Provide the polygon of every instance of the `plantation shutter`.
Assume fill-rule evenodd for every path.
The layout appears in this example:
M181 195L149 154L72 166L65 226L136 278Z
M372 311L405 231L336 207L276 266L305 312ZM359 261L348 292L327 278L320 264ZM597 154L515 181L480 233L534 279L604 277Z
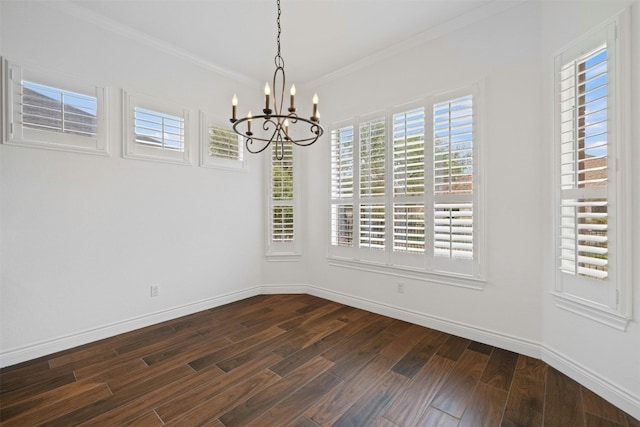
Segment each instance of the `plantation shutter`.
M331 197L332 201L331 224L331 242L332 246L352 247L354 235L353 211L354 205L354 126L345 126L332 131L331 138Z
M472 94L433 104L433 187L434 194L433 217L433 248L435 256L454 258L473 259L473 169L474 165L473 142L473 124L474 120Z
M424 203L425 179L425 167L424 138L425 122L424 107L419 107L411 110L394 114L392 118L393 152L393 250L397 252L424 253L425 232Z
M69 133L82 136L91 137L97 137L97 97L73 92L23 80L21 84L20 98L22 115L22 126L33 129L63 133Z
M208 154L213 157L232 160L236 160L242 162L244 154L241 139L235 132L230 129L212 125L210 125L208 129Z
M559 236L560 269L563 273L606 282L609 276L608 267L609 244L608 189L608 58L606 42L596 48L563 65L560 71L560 110L560 203Z
M359 246L363 248L378 249L385 249L385 178L386 134L385 117L361 123L359 129L359 142L360 154L359 163L360 181Z
M285 144L277 150L281 150L282 158L279 160L275 147L272 150L272 156L271 196L272 200L271 207L271 238L272 242L294 242L294 179L293 148L292 144Z
M184 151L185 133L184 118L169 114L136 106L134 109L134 122L135 142L139 144L146 145L155 146L162 149L180 151Z

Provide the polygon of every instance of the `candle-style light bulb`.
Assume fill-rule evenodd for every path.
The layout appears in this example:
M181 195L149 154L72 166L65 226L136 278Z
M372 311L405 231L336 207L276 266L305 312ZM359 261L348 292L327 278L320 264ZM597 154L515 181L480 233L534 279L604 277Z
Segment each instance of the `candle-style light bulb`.
M236 120L237 108L238 99L236 95L237 94L234 94L232 100L232 120L234 121Z
M318 101L318 97L317 93L315 93L312 100L313 104L313 112L312 116L315 118L317 118L317 111Z
M295 106L294 99L296 92L295 84L292 84L290 92L290 110L294 111L295 110Z
M269 109L270 90L270 88L268 83L269 82L265 83L264 94L265 92L265 109Z
M289 126L289 121L287 120L284 121L285 134L288 136Z
M252 115L250 110L247 116L247 133L250 133L251 131L251 123Z

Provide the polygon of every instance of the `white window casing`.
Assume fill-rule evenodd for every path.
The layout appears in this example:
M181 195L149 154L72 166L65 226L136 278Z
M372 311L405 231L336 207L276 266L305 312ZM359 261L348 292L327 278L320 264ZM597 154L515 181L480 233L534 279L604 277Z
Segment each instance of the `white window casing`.
M479 289L484 281L482 265L482 248L481 198L479 133L481 129L478 111L479 87L474 85L463 90L450 92L421 101L399 106L385 112L367 115L334 124L331 134L331 209L329 259L333 264L409 277L424 278L444 283Z
M5 133L3 143L8 144L92 154L109 155L108 118L108 90L105 86L86 82L74 77L68 76L48 70L26 68L2 59L3 74L5 78L3 84L6 92L5 101Z
M554 58L554 88L555 192L556 278L553 292L557 306L619 329L625 329L631 317L631 300L630 243L628 238L631 234L629 180L630 158L628 113L629 109L628 78L623 72L628 43L628 17L626 11L592 33L580 39Z
M234 132L230 125L222 120L215 120L212 115L200 111L200 166L210 168L245 171L247 170L247 157L245 152L243 138Z
M274 144L265 152L270 154L264 157L268 160L267 172L269 177L266 181L267 189L267 218L266 237L267 247L266 251L267 259L271 261L297 261L300 257L299 243L300 237L300 211L298 201L298 187L297 183L298 169L298 158L292 143L286 143L276 149Z
M123 157L127 158L190 165L191 143L189 129L189 111L185 108L165 101L161 101L143 94L123 92Z

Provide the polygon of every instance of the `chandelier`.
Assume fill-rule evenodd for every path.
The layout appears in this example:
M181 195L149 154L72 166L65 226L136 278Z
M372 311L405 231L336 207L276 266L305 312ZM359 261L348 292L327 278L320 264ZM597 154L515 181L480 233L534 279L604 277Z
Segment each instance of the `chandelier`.
M281 55L280 41L281 29L280 19L281 13L280 0L277 0L277 53L275 57L275 71L273 77L272 85L274 92L271 97L271 88L267 82L264 89L265 103L261 115L252 116L250 110L246 117L238 118L237 113L238 97L234 94L232 101L232 116L230 120L236 133L244 138L247 151L254 154L262 152L273 143L277 159L282 160L284 153L284 144L288 142L301 146L308 146L316 142L324 131L320 123L320 116L318 110L318 97L315 93L312 100L312 114L308 119L297 115L294 99L296 92L295 84L290 87L290 103L287 111L283 111L285 87L286 83L284 65L284 61ZM252 121L262 121L261 129L255 135L252 129ZM276 89L279 82L280 92L280 97ZM303 130L308 127L308 132Z

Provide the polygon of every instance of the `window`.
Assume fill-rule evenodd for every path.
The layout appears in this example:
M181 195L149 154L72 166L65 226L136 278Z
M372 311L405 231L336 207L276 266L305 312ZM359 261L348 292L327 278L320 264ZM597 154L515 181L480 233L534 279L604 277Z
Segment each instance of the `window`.
M296 203L296 198L294 166L294 153L293 144L286 143L276 148L272 143L270 161L269 197L268 218L268 244L267 255L274 259L279 258L286 261L290 256L299 257L297 241L298 217Z
M557 166L556 192L557 196L556 212L557 224L556 230L557 252L556 295L561 306L617 327L624 327L630 311L627 305L621 303L620 296L629 294L624 285L624 277L628 278L625 255L620 249L624 239L621 225L626 207L624 198L617 197L619 183L625 176L626 170L616 171L623 163L619 156L628 149L625 145L621 106L623 82L616 67L619 48L616 36L616 23L611 23L556 57L555 64L555 131Z
M247 165L244 153L244 146L242 138L232 130L231 126L225 125L221 125L216 122L203 113L201 113L201 166L237 170L246 170Z
M7 69L9 91L8 95L9 123L6 143L61 150L108 155L106 116L106 91L103 87L82 83L75 79L58 75L49 71L37 71L25 69L17 65L4 62L3 66Z
M171 104L158 101L143 95L125 94L124 122L125 130L123 157L128 158L134 158L166 162L190 164L189 140L187 139L189 114L187 110Z
M406 275L408 271L419 277L428 274L456 276L455 283L478 288L477 280L482 280L478 243L481 227L477 208L480 198L477 174L479 162L478 140L477 87L464 91L454 92L387 112L370 115L336 124L331 134L331 224L330 255L335 263L364 262L371 269Z

